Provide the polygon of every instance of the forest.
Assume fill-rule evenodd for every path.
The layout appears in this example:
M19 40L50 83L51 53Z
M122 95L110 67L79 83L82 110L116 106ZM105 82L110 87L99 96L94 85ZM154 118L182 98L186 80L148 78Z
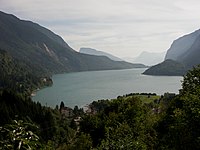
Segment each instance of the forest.
M200 66L198 66L187 72L182 82L182 88L177 95L169 93L159 96L154 93L133 93L122 96L118 96L116 99L108 100L100 100L92 102L88 107L88 111L84 111L76 106L72 109L68 108L62 102L54 108L43 106L38 102L32 102L30 95L18 92L13 89L6 88L2 88L0 92L0 149L22 149L73 150L86 150L90 149L97 150L134 149L139 150L149 150L154 149L163 150L176 150L181 149L185 150L192 149L199 149L200 145ZM63 110L69 110L70 114L66 116ZM147 101L143 99L152 99Z

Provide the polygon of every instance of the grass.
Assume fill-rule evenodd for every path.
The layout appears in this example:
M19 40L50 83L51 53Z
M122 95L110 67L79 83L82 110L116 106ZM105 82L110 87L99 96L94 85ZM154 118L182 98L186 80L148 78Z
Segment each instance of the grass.
M149 103L154 101L155 100L161 99L160 98L160 96L159 95L153 96L155 95L135 95L132 97L136 97L140 98L143 102L144 103Z

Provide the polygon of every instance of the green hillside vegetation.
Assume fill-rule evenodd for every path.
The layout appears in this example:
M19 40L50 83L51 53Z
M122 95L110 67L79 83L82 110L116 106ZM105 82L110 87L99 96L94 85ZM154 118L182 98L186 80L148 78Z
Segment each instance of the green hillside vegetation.
M50 147L51 150L57 147L65 142L67 143L72 138L75 133L73 129L69 127L71 119L62 119L58 107L54 109L43 106L39 103L34 102L33 103L31 99L20 94L16 94L11 91L7 90L3 90L0 94L0 117L1 121L0 123L3 128L0 128L0 149L17 149L21 141L21 147L29 145L29 146L34 142L34 144L30 147L33 149L44 149ZM33 133L38 140L34 141L31 140L26 138L30 132L31 136ZM18 124L16 125L16 121L22 122ZM26 128L20 132L21 128ZM30 124L36 126L34 127L30 126ZM20 148L23 149L29 149L27 148Z
M137 97L144 103L150 103L160 99L160 96L158 95L152 95L154 96L148 95L138 95L134 96Z
M167 93L160 97L156 96L156 94L144 94L133 93L118 97L117 99L109 100L103 100L95 101L89 105L90 111L85 113L76 106L73 110L73 115L64 118L61 111L57 105L55 109L43 106L39 103L32 102L30 98L12 91L6 90L1 90L0 95L0 118L1 122L0 133L0 148L3 149L27 149L27 147L31 147L33 149L53 149L62 150L66 149L73 150L78 149L82 150L95 149L134 149L138 150L161 149L172 149L176 150L183 149L199 149L200 145L199 136L200 138L200 113L200 101L199 97L200 85L200 66L199 66L185 74L180 93L178 95ZM76 117L81 117L80 122L75 122ZM64 103L60 103L60 108L65 107ZM151 100L147 101L150 97Z
M24 93L30 95L30 94L34 89L42 87L51 85L52 84L52 80L48 77L44 77L38 76L33 72L37 69L27 65L27 64L22 62L22 61L15 60L9 53L5 51L0 49L0 74L1 72L0 79L0 89L4 89L6 88L11 89L15 91L20 93Z
M162 96L155 94L157 93L129 93L131 94L127 94L123 96L124 99L131 98L138 98L144 103L150 103L160 99L161 97ZM121 96L117 97L120 98L120 97Z
M187 70L182 64L173 60L165 60L165 61L157 65L151 67L146 70L143 74L148 75L157 75L161 76L159 75L174 76L181 76L185 74Z

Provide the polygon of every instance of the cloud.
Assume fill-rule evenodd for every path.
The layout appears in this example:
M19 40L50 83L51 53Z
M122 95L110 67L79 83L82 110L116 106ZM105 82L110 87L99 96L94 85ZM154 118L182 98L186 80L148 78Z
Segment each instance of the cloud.
M133 56L133 57L143 51L164 51L168 49L173 40L183 35L199 28L200 20L200 11L198 8L200 2L193 0L189 1L185 0L169 0L165 1L153 0L103 0L99 1L89 0L31 0L0 0L0 9L8 13L14 14L23 19L34 21L52 30L63 37L74 49L79 50L80 47L90 47L110 52L118 56Z

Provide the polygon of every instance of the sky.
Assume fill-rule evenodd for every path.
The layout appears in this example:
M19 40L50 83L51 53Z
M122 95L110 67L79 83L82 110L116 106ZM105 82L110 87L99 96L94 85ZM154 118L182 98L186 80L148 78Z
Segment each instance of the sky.
M160 52L167 51L174 40L184 35L192 32L200 28L200 0L121 0L0 0L0 10L15 15L21 19L26 20L30 20L39 24L51 30L62 37L74 50L78 51L82 47L88 47L110 53L122 58L125 57L135 57L143 51L154 52Z

